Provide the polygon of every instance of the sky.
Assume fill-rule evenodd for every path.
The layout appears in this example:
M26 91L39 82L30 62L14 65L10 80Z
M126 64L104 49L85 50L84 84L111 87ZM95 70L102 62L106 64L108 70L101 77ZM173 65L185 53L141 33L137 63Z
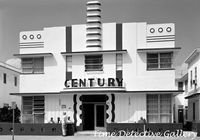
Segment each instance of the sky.
M175 23L176 31L176 47L180 47L182 48L178 55L175 59L175 66L181 65L187 57L195 48L200 47L200 0L99 0L102 4L101 8L102 10L102 22L106 23L111 22L123 23L124 22L147 22L148 24L159 23ZM63 26L67 26L75 24L86 24L86 0L0 0L0 61L4 62L10 58L14 58L13 54L19 53L19 32L22 31L37 30L41 30L45 27Z

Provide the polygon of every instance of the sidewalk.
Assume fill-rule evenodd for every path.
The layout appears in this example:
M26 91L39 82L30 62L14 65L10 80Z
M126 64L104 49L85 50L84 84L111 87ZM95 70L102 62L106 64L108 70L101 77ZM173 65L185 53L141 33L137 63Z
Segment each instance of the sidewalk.
M151 140L192 140L192 139L193 138L184 138L180 137L176 138L158 137L153 137L149 138L145 137L102 137L86 136L68 136L64 137L60 136L16 136L15 135L14 140L102 140L100 139L107 140L148 140L146 139ZM12 140L12 136L10 135L6 135L8 136L2 135L4 136L0 136L0 140ZM200 140L200 137L196 138L193 139L193 140Z

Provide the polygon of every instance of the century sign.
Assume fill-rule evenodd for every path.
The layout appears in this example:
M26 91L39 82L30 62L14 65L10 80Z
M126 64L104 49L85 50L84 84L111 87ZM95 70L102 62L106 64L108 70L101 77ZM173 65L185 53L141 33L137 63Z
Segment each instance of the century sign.
M83 79L76 79L66 80L65 83L65 87L68 88L89 87L122 87L123 85L123 79L115 78L87 78L87 79L85 78Z

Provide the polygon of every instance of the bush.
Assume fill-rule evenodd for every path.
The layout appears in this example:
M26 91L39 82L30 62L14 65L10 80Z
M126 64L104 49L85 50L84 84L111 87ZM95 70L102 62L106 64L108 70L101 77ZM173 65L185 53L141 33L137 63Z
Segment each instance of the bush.
M0 122L12 122L13 120L13 111L11 107L9 106L5 106L2 108L0 108ZM15 119L15 123L19 123L20 122L20 118L21 112L17 106L15 110L14 109L15 116L14 121Z

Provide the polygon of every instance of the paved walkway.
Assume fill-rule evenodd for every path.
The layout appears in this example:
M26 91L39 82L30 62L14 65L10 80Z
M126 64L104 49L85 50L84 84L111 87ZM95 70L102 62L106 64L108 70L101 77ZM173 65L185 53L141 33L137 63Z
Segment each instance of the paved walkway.
M146 139L151 140L192 140L192 138L186 138L180 137L176 138L158 137L153 137L149 138L148 136L148 138L144 137L102 137L86 136L68 136L64 137L60 136L16 136L15 135L14 140L101 140L99 139L108 140L148 140ZM12 140L12 136L8 135L10 136L0 136L0 140ZM193 140L200 140L200 137L196 138L193 138Z

